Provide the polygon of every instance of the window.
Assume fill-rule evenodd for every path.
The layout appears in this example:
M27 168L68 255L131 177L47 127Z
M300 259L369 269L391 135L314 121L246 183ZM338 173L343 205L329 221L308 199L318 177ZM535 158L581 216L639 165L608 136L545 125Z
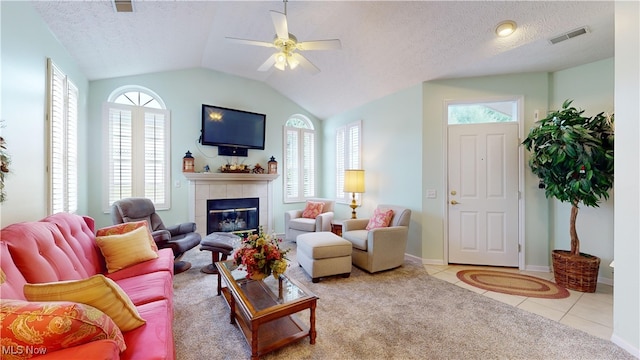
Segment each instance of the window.
M517 101L507 100L509 101L501 101L481 103L475 103L453 104L448 105L448 124L474 124L485 123L508 122L513 122L517 121Z
M314 197L316 193L315 184L315 131L311 122L307 117L297 114L290 117L287 121L284 128L284 187L284 202L294 202L303 201L307 198Z
M48 82L48 101L49 162L49 213L68 212L76 212L78 205L77 133L78 115L78 89L68 78L49 58L47 62Z
M103 107L104 131L108 138L105 144L106 181L103 207L106 212L114 201L128 197L144 197L152 200L156 209L168 209L170 205L170 112L166 110L163 102L157 95L147 89L129 87L114 91Z
M335 194L337 201L348 203L351 201L351 194L344 192L344 172L348 169L362 169L361 157L362 129L361 120L338 128L336 131L336 194ZM356 200L359 200L360 194L356 194Z

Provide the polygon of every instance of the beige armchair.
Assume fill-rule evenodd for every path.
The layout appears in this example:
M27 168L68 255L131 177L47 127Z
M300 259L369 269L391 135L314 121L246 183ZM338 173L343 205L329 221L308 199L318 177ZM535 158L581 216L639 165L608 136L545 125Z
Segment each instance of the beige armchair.
M406 208L392 205L379 205L378 208L385 210L391 209L395 212L388 227L365 230L370 219L348 219L343 222L342 231L343 229L342 237L352 243L352 264L371 273L390 269L401 266L404 262L404 256L406 249L411 214L411 210Z
M297 235L313 232L331 231L331 225L334 215L334 207L335 201L327 199L315 198L307 200L309 201L324 203L322 213L318 215L315 219L303 218L302 215L304 208L299 210L291 210L285 212L285 240L292 241L296 241Z

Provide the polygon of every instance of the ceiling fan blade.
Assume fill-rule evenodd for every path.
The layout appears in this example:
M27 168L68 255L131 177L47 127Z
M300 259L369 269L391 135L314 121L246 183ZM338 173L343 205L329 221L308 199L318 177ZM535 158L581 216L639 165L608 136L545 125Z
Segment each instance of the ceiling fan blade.
M301 67L313 75L314 75L320 72L320 69L316 67L316 66L303 56L301 54L297 53L293 53L291 56L297 61Z
M297 49L302 50L337 50L341 49L341 43L339 39L329 39L331 40L326 40L308 41L297 43Z
M259 46L268 47L274 47L276 46L272 43L262 41L243 39L229 37L225 37L226 40L232 42L240 44L249 45Z
M275 53L269 57L258 69L258 71L267 71L276 63L276 59L277 53Z
M277 36L280 39L287 40L289 39L289 35L287 22L286 15L282 13L272 10L270 12Z

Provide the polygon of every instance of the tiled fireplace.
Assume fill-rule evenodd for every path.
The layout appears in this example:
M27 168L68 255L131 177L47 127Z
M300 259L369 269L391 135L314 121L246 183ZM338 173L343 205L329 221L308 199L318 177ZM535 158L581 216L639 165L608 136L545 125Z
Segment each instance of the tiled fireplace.
M273 206L272 181L278 178L277 174L216 173L182 173L189 181L189 197L188 202L189 220L196 223L197 230L203 237L207 235L207 219L210 211L208 201L212 200L257 198L258 204L258 219L265 232L270 233L273 229Z

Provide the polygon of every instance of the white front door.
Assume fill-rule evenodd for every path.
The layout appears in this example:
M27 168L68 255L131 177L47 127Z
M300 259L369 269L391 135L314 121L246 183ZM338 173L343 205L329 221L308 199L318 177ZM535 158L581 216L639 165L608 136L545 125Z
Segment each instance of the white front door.
M453 263L517 267L519 263L518 234L519 213L518 194L519 173L518 164L518 122L496 123L448 125L448 262Z

